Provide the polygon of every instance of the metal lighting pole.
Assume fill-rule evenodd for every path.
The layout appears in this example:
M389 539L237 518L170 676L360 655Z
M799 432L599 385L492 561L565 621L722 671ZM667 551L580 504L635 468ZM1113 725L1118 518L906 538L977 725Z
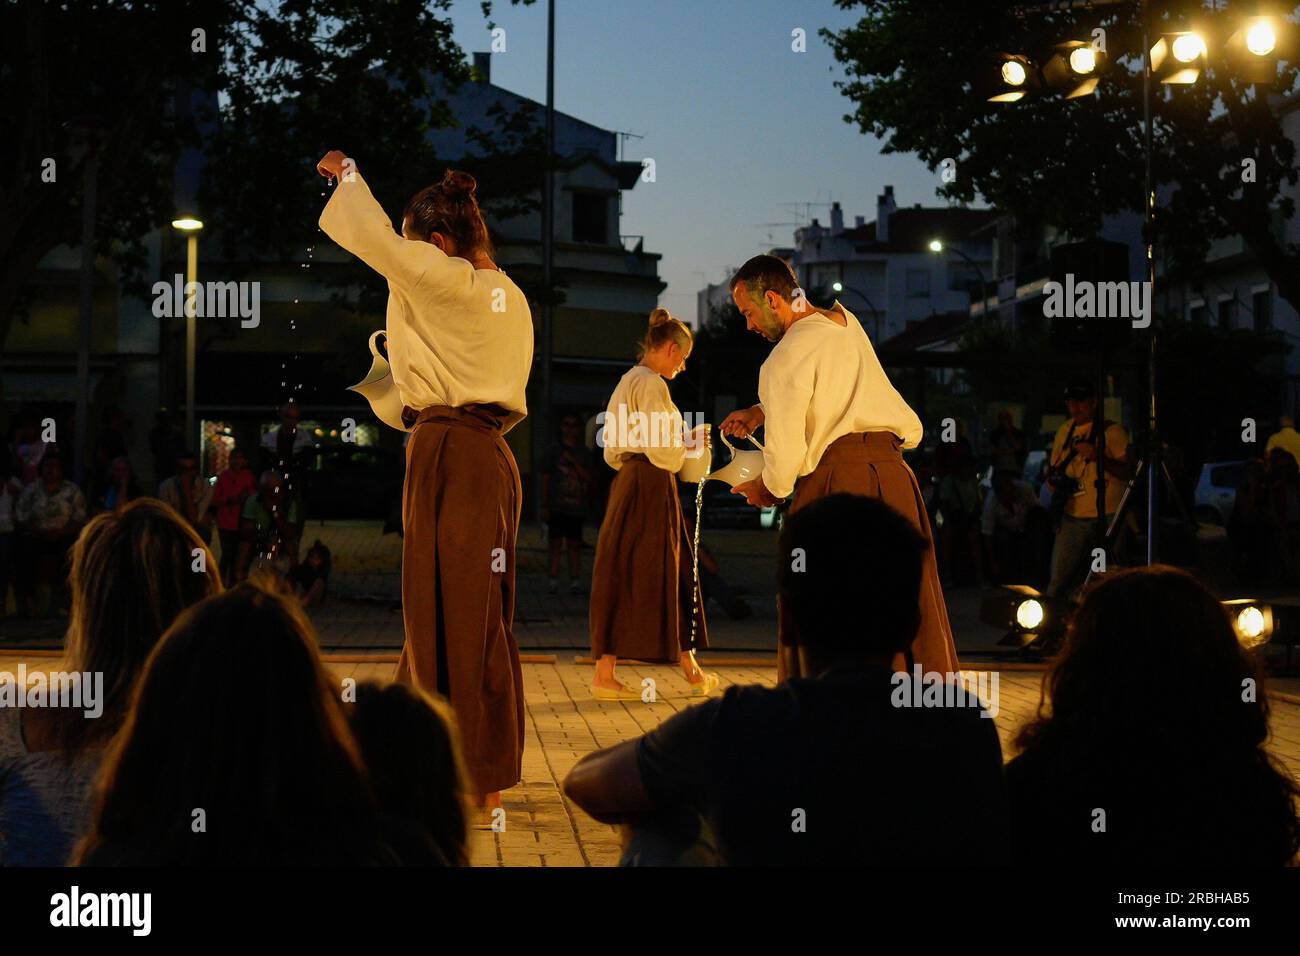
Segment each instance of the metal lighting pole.
M534 454L533 468L536 515L540 518L542 506L540 473L550 441L552 409L553 319L553 304L554 161L555 147L554 67L555 0L548 0L547 27L547 61L545 123L546 155L545 159L542 216L543 303L539 333L541 340L541 370L542 374L540 410L537 420L533 444Z
M949 246L938 240L933 240L930 245L930 249L937 254L949 251L957 254L975 270L979 279L979 284L981 299L981 306L987 313L987 283L981 268L968 254L954 246Z
M194 296L186 296L186 405L185 422L186 442L196 449L195 436L195 376L196 354L196 317L198 289L197 285L198 239L196 231L187 236L187 288L195 288Z
M838 281L832 284L833 291L837 292L848 291L853 292L863 299L872 312L875 326L875 344L879 344L880 336L881 332L880 327L880 313L870 298L863 291Z
M1145 148L1145 217L1147 276L1153 305L1155 300L1154 225L1155 199L1152 168L1153 144L1152 108L1152 63L1147 0L1140 0L1139 10L1142 23L1143 53L1144 140ZM1154 316L1150 316L1148 363L1149 391L1149 413L1148 430L1150 446L1148 461L1148 480L1147 565L1153 565L1156 560L1158 517L1158 477L1162 472L1160 439L1158 431L1157 408L1157 332L1154 322Z
M87 153L84 161L83 182L80 294L80 317L76 366L77 388L75 409L76 423L74 434L73 481L84 488L89 454L89 366L93 318L94 251L94 233L97 198L98 142L93 131L87 131Z
M201 454L195 424L196 328L197 298L202 294L197 285L198 257L198 238L204 224L197 217L187 216L172 221L172 227L186 234L187 240L187 255L185 309L186 329L185 370L185 422L184 429L186 449L193 449L195 454ZM187 292L193 288L193 295Z

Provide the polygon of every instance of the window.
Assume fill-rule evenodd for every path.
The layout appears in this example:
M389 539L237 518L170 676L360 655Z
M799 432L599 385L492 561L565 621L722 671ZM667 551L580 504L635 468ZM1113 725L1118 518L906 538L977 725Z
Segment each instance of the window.
M1252 299L1252 315L1255 332L1263 332L1269 330L1272 326L1272 297L1271 288L1253 292Z
M906 294L910 297L930 297L930 271L925 269L908 269L906 273Z
M605 244L609 243L608 226L608 217L609 201L605 194L593 192L573 192L572 197L572 222L573 238L574 242Z
M1220 329L1229 330L1234 327L1234 300L1229 298L1218 301L1218 322Z

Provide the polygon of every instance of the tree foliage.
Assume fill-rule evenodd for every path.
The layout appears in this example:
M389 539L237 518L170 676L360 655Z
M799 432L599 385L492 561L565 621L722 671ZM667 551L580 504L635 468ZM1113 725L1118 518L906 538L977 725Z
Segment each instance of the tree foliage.
M0 183L0 344L14 315L23 308L37 264L55 247L80 241L83 166L90 144L99 147L96 249L129 269L143 266L142 236L173 219L176 169L202 163L201 212L211 235L242 260L297 255L317 235L314 224L322 199L313 163L329 147L356 153L359 167L384 164L384 182L412 190L431 181L437 160L423 138L429 130L454 123L444 93L470 77L463 53L453 40L449 0L152 0L67 0L61 3L1 0L0 16L0 138L9 148L9 172ZM537 141L507 116L495 145L504 150ZM55 179L42 181L45 160L54 160ZM408 195L380 197L399 203Z
M1095 234L1104 215L1143 208L1145 170L1141 26L1136 2L1085 10L1017 13L1028 4L974 4L952 0L835 0L842 9L861 9L861 20L843 32L822 31L848 76L838 86L854 107L844 120L884 140L886 152L912 152L936 170L945 159L955 160L955 178L942 184L943 195L963 204L980 198L1023 221L1057 226L1080 238ZM1155 85L1153 100L1154 179L1163 189L1156 235L1179 276L1195 276L1213 239L1240 234L1288 301L1300 310L1300 249L1284 240L1276 225L1293 214L1293 203L1278 190L1297 181L1295 151L1267 94L1295 89L1297 68L1284 60L1271 90L1246 83L1219 51L1245 11L1239 2L1219 11L1203 10L1200 3L1152 1L1151 36L1194 22L1210 36L1211 61L1198 83L1190 86ZM977 76L991 68L998 52L1016 52L1042 59L1057 42L1089 39L1100 28L1113 64L1094 93L1070 101L1055 95L1031 96L1015 103L990 103L974 88ZM1243 182L1244 159L1254 159L1255 182Z

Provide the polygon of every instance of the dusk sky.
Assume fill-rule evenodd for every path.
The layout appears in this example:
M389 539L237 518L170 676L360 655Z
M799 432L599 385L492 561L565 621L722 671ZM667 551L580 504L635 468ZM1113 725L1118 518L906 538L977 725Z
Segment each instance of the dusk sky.
M818 217L826 224L831 200L841 201L847 225L856 214L875 219L875 198L886 184L894 185L898 205L945 204L934 195L939 178L912 155L880 155L880 142L841 120L851 105L832 84L843 75L818 29L841 29L857 21L860 11L839 11L830 0L655 0L556 0L556 109L601 127L645 136L627 141L622 159L655 158L658 182L641 182L625 196L621 233L646 236L646 250L661 253L660 276L669 284L660 303L688 321L695 320L697 291L752 255L792 241L793 224ZM507 52L493 55L493 83L544 103L545 96L546 2L520 7L496 0L493 21L506 30ZM490 37L477 0L456 0L452 9L456 40L467 53L489 49ZM808 33L807 53L791 52L791 32L800 26Z

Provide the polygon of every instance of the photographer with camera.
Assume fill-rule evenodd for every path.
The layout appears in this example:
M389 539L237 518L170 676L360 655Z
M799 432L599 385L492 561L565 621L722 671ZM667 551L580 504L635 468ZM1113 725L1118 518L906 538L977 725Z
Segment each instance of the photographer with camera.
M1067 385L1064 396L1070 418L1057 430L1050 457L1047 482L1052 491L1051 512L1057 528L1052 557L1051 579L1045 593L1050 597L1066 596L1081 584L1089 566L1093 549L1102 543L1098 531L1097 444L1093 437L1097 411L1096 389L1082 380ZM1132 470L1127 460L1128 437L1122 425L1106 420L1103 424L1101 459L1105 484L1104 497L1107 525L1115 513Z

